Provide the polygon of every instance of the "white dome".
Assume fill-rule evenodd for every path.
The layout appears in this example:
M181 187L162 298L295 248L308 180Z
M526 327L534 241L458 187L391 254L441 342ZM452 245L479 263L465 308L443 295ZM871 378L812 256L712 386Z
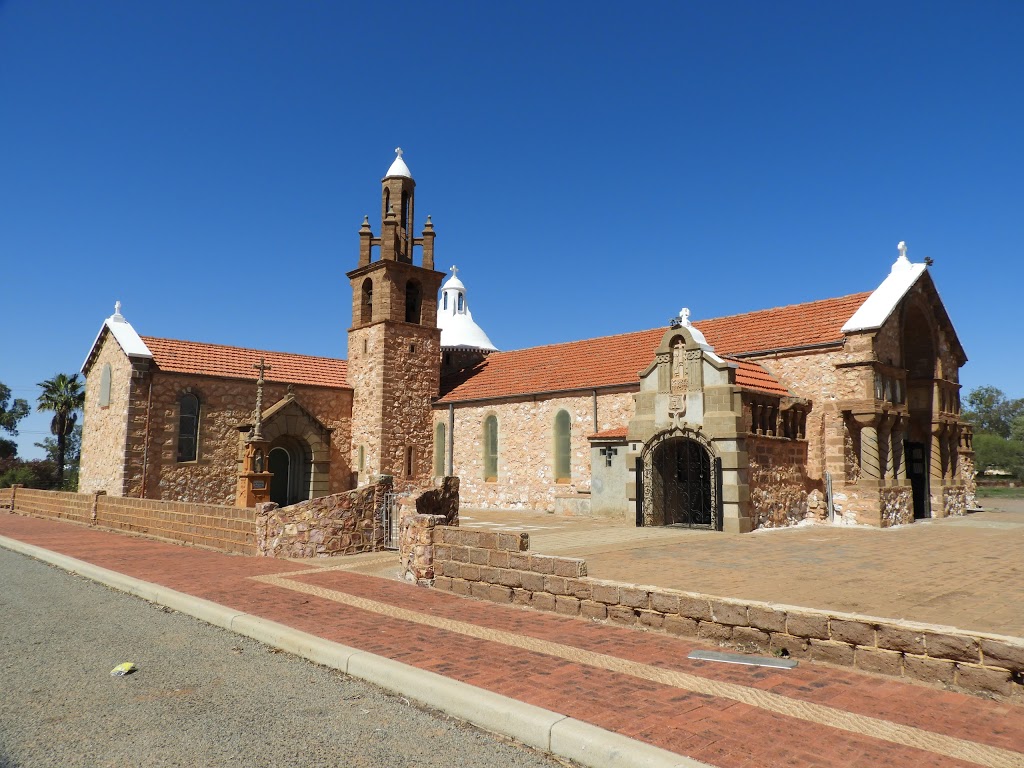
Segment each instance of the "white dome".
M483 330L473 321L466 297L466 289L463 283L457 276L457 269L453 267L453 273L441 287L441 297L438 303L437 314L437 326L441 331L441 350L478 350L488 352L498 351Z
M395 149L397 156L385 174L385 178L394 177L398 177L413 178L410 170L402 157L403 153L400 147Z

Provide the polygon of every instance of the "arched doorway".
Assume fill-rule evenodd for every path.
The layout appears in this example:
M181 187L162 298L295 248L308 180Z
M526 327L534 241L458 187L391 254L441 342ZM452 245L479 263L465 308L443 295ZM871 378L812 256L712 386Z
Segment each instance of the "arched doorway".
M311 457L309 449L299 439L289 436L282 436L273 441L268 456L268 470L274 474L271 483L271 500L281 506L288 506L310 498Z
M268 469L273 475L271 486L270 500L283 507L289 504L288 498L290 467L290 457L287 450L279 446L270 450L268 460Z
M668 525L719 530L719 486L720 464L706 440L698 433L680 430L670 430L657 436L648 443L643 454L642 525Z

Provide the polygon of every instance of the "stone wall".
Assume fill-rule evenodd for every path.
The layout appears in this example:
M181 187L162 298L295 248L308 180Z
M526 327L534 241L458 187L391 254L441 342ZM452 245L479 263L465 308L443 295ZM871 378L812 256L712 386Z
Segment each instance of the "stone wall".
M153 376L152 402L148 405L150 416L148 449L145 470L145 494L147 498L169 499L202 503L233 504L241 462L242 438L237 428L239 424L251 423L256 394L255 381L159 373ZM351 470L348 463L351 422L351 390L295 385L293 389L296 401L332 431L330 438L330 492L338 492L351 487ZM187 390L196 395L200 402L198 457L196 461L179 463L177 457L179 399ZM264 407L268 408L287 395L287 384L268 381L264 386ZM141 473L128 484L140 495L143 479Z
M399 547L404 579L422 585L430 585L434 578L434 529L440 526L458 527L459 523L460 482L458 477L444 477L438 488L402 498L399 508Z
M432 470L432 426L431 401L437 397L439 387L440 333L435 327L391 321L349 331L348 383L355 389L352 414L355 427L350 448L352 465L358 467L358 450L363 447L364 460L360 483L381 474L390 474L397 478L408 477L420 483L428 481ZM406 451L410 447L413 451L412 473L406 471Z
M110 496L104 493L70 493L19 488L15 490L13 511L20 514L67 520L109 529L124 531L242 554L255 554L255 515L253 509Z
M468 507L531 509L554 512L560 498L589 492L591 482L590 445L586 437L599 431L626 425L632 417L634 404L632 391L598 394L598 418L595 426L593 395L588 392L573 396L555 396L496 401L492 403L454 405L454 444L453 473L461 479L461 504ZM556 482L554 470L554 422L558 411L564 409L571 415L570 457L571 461L571 478L569 482ZM492 413L498 420L498 475L495 482L484 480L483 447L483 420ZM448 433L448 410L443 404L434 410L434 424L443 423Z
M807 476L806 467L808 445L806 441L762 436L747 436L746 442L749 465L748 477L751 511L755 528L774 528L794 525L806 519L820 519L822 508L810 509L808 503L808 494L812 491L821 489L821 481L813 481Z
M257 504L255 511L256 547L258 555L268 557L297 558L328 557L338 555L349 555L383 549L385 536L383 510L386 493L392 489L390 478L376 484L302 502L282 509L272 502Z
M943 490L943 508L945 516L961 516L965 514L967 506L967 488L960 486L946 486Z
M530 554L527 534L483 532L438 527L434 529L435 588L501 603L511 603L564 614L689 637L753 652L853 667L870 672L1016 700L1024 700L1024 639L903 621L708 596L704 594L588 578L584 560Z
M851 352L841 349L809 353L782 355L756 360L797 396L812 400L812 408L807 416L805 433L808 444L807 476L815 480L822 480L824 471L831 470L835 478L842 479L842 468L826 466L826 440L845 440L846 430L839 413L830 403L859 396L860 383L843 368L837 368L837 364L849 362L852 358Z
M912 491L911 486L885 488L880 490L881 508L881 527L888 527L913 523L914 519Z
M88 493L102 490L112 496L124 496L125 466L128 414L131 386L132 364L110 332L105 330L103 340L85 381L85 399L79 482L79 490ZM110 401L108 406L100 407L100 388L103 368L108 363L111 367Z

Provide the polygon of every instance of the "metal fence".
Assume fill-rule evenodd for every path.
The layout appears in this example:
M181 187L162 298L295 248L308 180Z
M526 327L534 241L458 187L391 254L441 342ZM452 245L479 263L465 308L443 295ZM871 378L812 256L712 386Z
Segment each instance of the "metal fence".
M399 550L398 522L396 510L396 498L399 495L393 492L384 493L382 508L383 549L388 550Z

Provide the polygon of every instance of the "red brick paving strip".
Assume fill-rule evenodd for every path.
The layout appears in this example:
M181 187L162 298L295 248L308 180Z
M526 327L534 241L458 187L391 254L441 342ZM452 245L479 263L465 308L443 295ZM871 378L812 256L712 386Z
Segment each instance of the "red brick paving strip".
M334 641L394 659L577 718L724 768L751 766L859 766L892 765L965 766L974 764L774 713L759 708L533 652L364 611L321 598L253 581L250 577L304 571L303 565L267 559L235 556L87 529L77 525L0 514L1 534L306 631ZM343 571L326 571L296 577L295 582L314 584L390 605L541 639L723 681L747 685L801 701L813 702L1018 752L1024 749L1024 708L823 667L804 665L784 674L774 670L685 662L693 642L481 602Z

